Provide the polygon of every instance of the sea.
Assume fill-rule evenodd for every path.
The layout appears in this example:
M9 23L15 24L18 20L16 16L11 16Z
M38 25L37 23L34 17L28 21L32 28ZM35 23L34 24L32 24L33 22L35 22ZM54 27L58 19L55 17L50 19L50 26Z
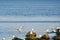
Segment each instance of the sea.
M35 29L33 31L37 33L35 34L38 36L35 36L39 38L40 36L38 35L43 35L47 33L46 29L47 30L48 28L49 32L51 32L53 27L54 28L60 27L60 0L0 0L0 40L2 40L5 36L6 40L12 40L12 36L15 35L16 37L24 39L25 38L27 33L30 31L32 31L32 29ZM50 33L48 34L50 38L51 38L56 35L55 33ZM21 32L16 29L20 28L21 27L22 27L22 28ZM51 40L53 39L49 39Z
M42 35L47 34L47 31L46 31L48 28L49 32L51 32L53 27L54 28L60 27L60 23L0 23L0 40L2 40L3 36L4 38L5 36L6 40L12 40L13 35L17 36L16 37L24 39L25 38L27 33L30 31L32 31L32 28L35 29L33 31L37 33L36 34L37 36L35 37L39 38L39 34L40 35L44 36ZM52 33L48 34L50 38L56 35L54 34L56 33ZM17 29L20 27L22 27L22 29L20 33Z

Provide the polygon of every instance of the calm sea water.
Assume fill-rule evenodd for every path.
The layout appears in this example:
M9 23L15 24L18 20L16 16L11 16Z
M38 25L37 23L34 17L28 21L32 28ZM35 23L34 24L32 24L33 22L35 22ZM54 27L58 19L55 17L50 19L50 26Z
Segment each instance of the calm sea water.
M35 32L36 32L38 38L40 34L41 35L46 34L46 29L49 29L51 32L51 28L60 27L60 0L0 0L0 40L2 40L3 37L6 37L6 40L11 40L12 39L12 35L14 35L18 37L23 39L24 38L25 38L26 33L30 31L31 31L31 30L33 27ZM20 27L23 26L22 32L20 34L16 29ZM56 34L49 34L50 37L52 37Z
M0 23L0 40L2 40L3 37L6 37L6 40L11 40L13 35L15 35L15 36L23 39L24 38L25 38L26 33L30 31L31 31L31 30L33 27L35 32L36 32L38 38L40 36L38 35L42 35L46 34L46 29L49 29L51 32L51 28L60 27L60 23ZM21 33L17 31L17 28L21 27L22 25L23 27L22 32ZM50 37L54 36L56 34L49 34Z

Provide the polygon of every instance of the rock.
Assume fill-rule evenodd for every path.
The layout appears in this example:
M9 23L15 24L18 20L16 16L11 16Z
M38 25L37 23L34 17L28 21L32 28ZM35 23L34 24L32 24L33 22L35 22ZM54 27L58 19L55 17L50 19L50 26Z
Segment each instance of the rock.
M11 40L24 40L16 37Z

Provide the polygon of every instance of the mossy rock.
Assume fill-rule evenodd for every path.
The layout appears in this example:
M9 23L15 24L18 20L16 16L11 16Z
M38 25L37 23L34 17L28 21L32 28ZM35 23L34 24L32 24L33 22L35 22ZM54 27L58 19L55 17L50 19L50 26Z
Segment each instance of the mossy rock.
M55 36L54 35L53 40L60 40L60 36Z
M26 38L31 38L32 39L36 38L36 33L32 31L30 32L29 31L26 35ZM31 33L32 32L32 35Z
M16 37L11 40L24 40Z
M46 34L44 35L39 39L42 40L49 40L49 36L50 35Z
M60 36L60 32L56 32L57 35Z

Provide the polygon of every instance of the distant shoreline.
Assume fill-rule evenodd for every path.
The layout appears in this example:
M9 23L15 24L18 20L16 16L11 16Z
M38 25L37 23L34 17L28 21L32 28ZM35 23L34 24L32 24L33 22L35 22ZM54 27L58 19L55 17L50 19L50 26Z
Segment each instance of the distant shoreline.
M60 21L0 21L0 23L60 23Z

